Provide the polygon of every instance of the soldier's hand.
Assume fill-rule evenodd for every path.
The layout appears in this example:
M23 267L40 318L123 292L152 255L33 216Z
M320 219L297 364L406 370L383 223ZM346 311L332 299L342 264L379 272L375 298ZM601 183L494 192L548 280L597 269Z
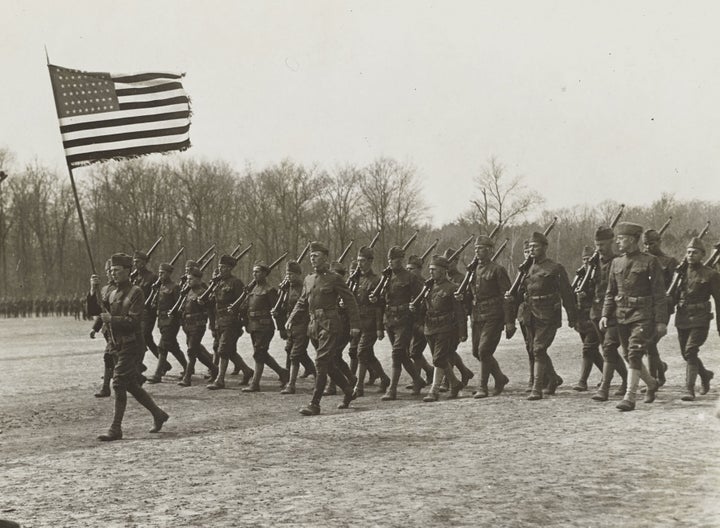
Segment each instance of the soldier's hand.
M456 293L455 292L454 297L458 302L462 302L464 301L464 297L462 294Z
M368 300L373 304L377 303L377 297L371 294L371 295L368 296Z
M415 306L413 302L409 303L409 310L414 313L418 310L416 308Z
M291 322L292 321L287 321L285 325L285 330L290 331L292 327Z
M377 339L379 340L383 340L385 335L383 330L378 330L377 333Z
M90 278L90 287L91 293L95 293L97 290L100 284L100 279L99 275L95 274L92 274Z
M602 317L599 322L599 326L600 330L606 330L608 326L608 322L607 317Z
M658 339L664 337L667 333L667 324L661 323L657 323L656 326L656 331Z
M351 328L350 331L350 335L353 337L359 336L360 334L360 329L358 328Z
M106 312L104 312L100 314L100 317L103 323L108 323L111 321L111 317L110 313Z
M90 334L90 338L93 339L95 339L96 335L96 332L93 330L91 330Z
M514 335L515 334L517 329L513 321L512 323L507 323L505 326L505 333L506 339L511 339Z

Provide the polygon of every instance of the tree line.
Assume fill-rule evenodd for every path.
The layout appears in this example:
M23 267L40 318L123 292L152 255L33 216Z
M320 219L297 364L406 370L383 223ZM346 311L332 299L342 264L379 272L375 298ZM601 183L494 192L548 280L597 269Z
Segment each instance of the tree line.
M614 201L544 211L542 195L524 186L522 178L509 176L504 166L492 157L478 174L475 188L468 190L468 210L458 211L457 220L437 228L429 224L418 171L410 164L383 157L365 166L346 165L328 169L284 160L259 170L247 165L241 171L220 160L200 160L184 155L153 157L95 165L75 171L90 243L100 273L105 258L117 251L147 250L161 233L165 237L152 260L152 267L170 259L182 245L186 250L180 261L197 257L212 243L220 254L253 243L253 249L240 265L240 275L246 278L255 259L270 262L286 251L294 259L309 240L323 240L336 259L352 239L355 245L345 262L347 266L359 246L368 244L378 231L382 233L376 246L376 268L384 267L386 250L407 240L416 230L420 232L409 253L421 254L435 239L439 239L437 252L457 246L472 234L489 233L499 220L505 224L496 240L508 239L508 246L498 261L512 272L522 259L522 242L533 230L542 230L556 215L559 220L550 237L549 256L565 265L569 273L579 265L583 245L591 245L596 226L609 223L620 204ZM0 166L11 176L0 184L0 296L46 296L84 291L90 270L67 175L34 162L19 170L12 170L12 153L0 148ZM682 256L687 240L701 229L708 219L713 223L706 239L709 248L720 235L720 203L705 201L680 201L668 194L642 207L627 207L623 218L657 229L672 215L673 220L663 240L667 253ZM472 259L472 245L461 258L461 265Z

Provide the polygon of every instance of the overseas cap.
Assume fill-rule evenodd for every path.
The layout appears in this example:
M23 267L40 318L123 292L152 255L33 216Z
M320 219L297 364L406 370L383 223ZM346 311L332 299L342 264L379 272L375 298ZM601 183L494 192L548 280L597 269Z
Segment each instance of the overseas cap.
M342 276L344 276L345 275L347 271L345 267L342 263L335 261L334 261L330 263L330 269L334 272Z
M256 261L253 265L253 271L257 270L262 271L268 274L270 270L268 266L264 261L260 260Z
M523 250L525 250L529 249L530 240L523 240Z
M149 257L145 252L141 251L135 251L133 254L133 258L139 259L145 261L146 263L149 259Z
M161 263L159 266L159 271L164 271L169 273L173 273L174 269L172 265L168 263Z
M582 252L582 257L584 258L588 258L592 256L594 252L594 250L592 247L585 245Z
M121 266L127 268L132 267L132 257L124 253L117 253L112 255L110 260L112 266Z
M622 222L617 224L616 231L618 235L623 235L634 236L638 238L642 235L643 229L641 225L633 223L627 222Z
M388 259L392 259L403 258L405 257L405 251L402 247L398 246L395 246L391 247L388 253Z
M687 248L692 248L700 250L701 250L704 254L706 250L704 245L699 237L693 237L688 244Z
M493 247L494 243L493 239L486 235L480 235L476 237L475 246L476 247Z
M531 236L530 241L532 243L539 243L547 246L548 245L548 241L546 236L542 233L538 232L533 232Z
M237 263L236 259L229 255L225 254L220 257L219 262L220 264L228 266L232 268L234 268L235 267Z
M192 267L188 270L188 274L193 277L202 278L204 272L197 267Z
M601 226L596 229L595 234L595 241L598 242L609 240L611 240L614 238L614 234L613 230L609 227L605 226Z
M300 265L297 261L291 260L286 262L286 271L292 273L302 274L302 269Z
M365 246L363 246L359 248L358 253L358 258L362 257L368 260L373 260L374 258L374 254L373 250L369 247Z
M310 252L320 252L326 254L324 255L329 255L329 251L327 247L322 243L318 241L313 241L311 242L310 243Z
M199 266L198 265L197 261L190 259L186 260L184 267L185 266L189 271L191 268L195 268Z
M413 254L408 257L408 259L407 264L413 266L417 268L422 268L423 264L423 263L419 256Z
M438 255L433 255L431 259L431 261L430 266L441 267L446 269L449 267L449 263L448 259L444 256Z
M647 229L643 234L643 242L647 243L658 242L662 239L660 235L656 230L652 229Z

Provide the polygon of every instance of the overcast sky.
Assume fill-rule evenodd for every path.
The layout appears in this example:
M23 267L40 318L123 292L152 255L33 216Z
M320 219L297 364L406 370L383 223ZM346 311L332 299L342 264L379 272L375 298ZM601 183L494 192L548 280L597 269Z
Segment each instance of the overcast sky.
M174 70L188 72L184 84L193 101L190 156L225 159L241 169L248 162L259 168L287 157L328 168L348 162L362 165L381 155L415 164L435 223L450 221L468 206L475 189L473 179L492 154L507 166L510 175L524 175L526 184L542 193L553 208L612 198L631 204L649 203L663 192L675 192L679 198L717 199L720 183L717 172L720 155L720 8L716 2L567 2L333 1L242 2L238 1L49 1L1 0L0 53L3 69L0 103L0 144L14 151L21 164L36 158L64 172L63 156L43 47L47 44L52 64L80 69L115 72Z

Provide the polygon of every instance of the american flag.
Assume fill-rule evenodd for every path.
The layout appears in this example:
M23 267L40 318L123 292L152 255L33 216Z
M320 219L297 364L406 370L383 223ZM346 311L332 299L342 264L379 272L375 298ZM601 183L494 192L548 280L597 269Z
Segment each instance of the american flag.
M50 65L49 69L66 159L71 168L90 164L102 160L131 158L151 153L189 149L190 101L181 83L182 73L153 73L115 74L100 72L87 72Z

